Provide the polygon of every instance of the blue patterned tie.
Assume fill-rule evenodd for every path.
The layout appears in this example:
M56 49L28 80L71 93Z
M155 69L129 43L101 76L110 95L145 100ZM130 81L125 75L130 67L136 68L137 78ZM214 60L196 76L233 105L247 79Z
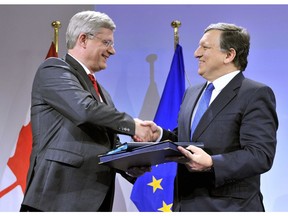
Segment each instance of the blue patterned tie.
M191 130L191 138L202 116L205 112L209 105L209 104L211 97L212 92L214 89L214 87L212 83L210 83L206 88L204 93L201 98L199 102L197 110L195 114L194 119L192 123Z

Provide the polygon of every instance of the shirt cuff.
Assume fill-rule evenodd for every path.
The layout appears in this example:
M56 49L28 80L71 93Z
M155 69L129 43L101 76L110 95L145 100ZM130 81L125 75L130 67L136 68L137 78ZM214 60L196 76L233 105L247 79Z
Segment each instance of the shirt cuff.
M160 133L160 134L157 140L155 141L158 142L162 139L163 133L163 129L159 126L158 126Z

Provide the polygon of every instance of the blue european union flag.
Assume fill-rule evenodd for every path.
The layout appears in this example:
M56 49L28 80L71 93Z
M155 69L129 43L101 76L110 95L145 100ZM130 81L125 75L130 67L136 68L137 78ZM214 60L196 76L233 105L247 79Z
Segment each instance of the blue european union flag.
M177 169L177 164L173 162L152 166L152 171L145 174L137 179L133 187L132 192L130 197L140 212L170 212L172 208L173 203L174 185L174 181ZM177 125L178 114L184 93L185 89L185 74L182 47L178 44L176 47L170 70L159 104L154 120L154 122L163 128L173 130Z

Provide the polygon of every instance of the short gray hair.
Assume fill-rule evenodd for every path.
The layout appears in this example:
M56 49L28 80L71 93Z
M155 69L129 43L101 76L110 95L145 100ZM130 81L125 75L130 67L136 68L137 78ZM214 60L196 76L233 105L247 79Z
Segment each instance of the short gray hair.
M104 13L93 11L83 11L76 14L71 18L67 28L66 35L66 45L67 49L71 49L75 46L78 36L82 33L95 35L94 34L98 32L100 28L107 28L113 31L116 29L116 26L112 19L106 14Z
M229 51L232 47L236 52L236 56L234 60L234 65L242 71L246 69L248 63L248 59L247 58L249 54L250 44L250 36L248 32L245 28L238 26L234 24L224 23L215 23L217 24L212 24L207 27L204 32L205 33L211 30L218 30L222 31L222 33L220 39L220 46L221 50L225 51Z

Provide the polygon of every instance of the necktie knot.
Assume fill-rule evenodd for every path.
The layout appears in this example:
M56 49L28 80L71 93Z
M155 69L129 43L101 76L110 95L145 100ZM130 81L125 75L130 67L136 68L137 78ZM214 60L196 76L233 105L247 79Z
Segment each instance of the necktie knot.
M214 90L214 86L213 83L209 83L206 89L206 91L208 91L212 92Z
M88 74L89 77L93 84L94 86L94 82L96 85L96 80L94 76L92 74Z

